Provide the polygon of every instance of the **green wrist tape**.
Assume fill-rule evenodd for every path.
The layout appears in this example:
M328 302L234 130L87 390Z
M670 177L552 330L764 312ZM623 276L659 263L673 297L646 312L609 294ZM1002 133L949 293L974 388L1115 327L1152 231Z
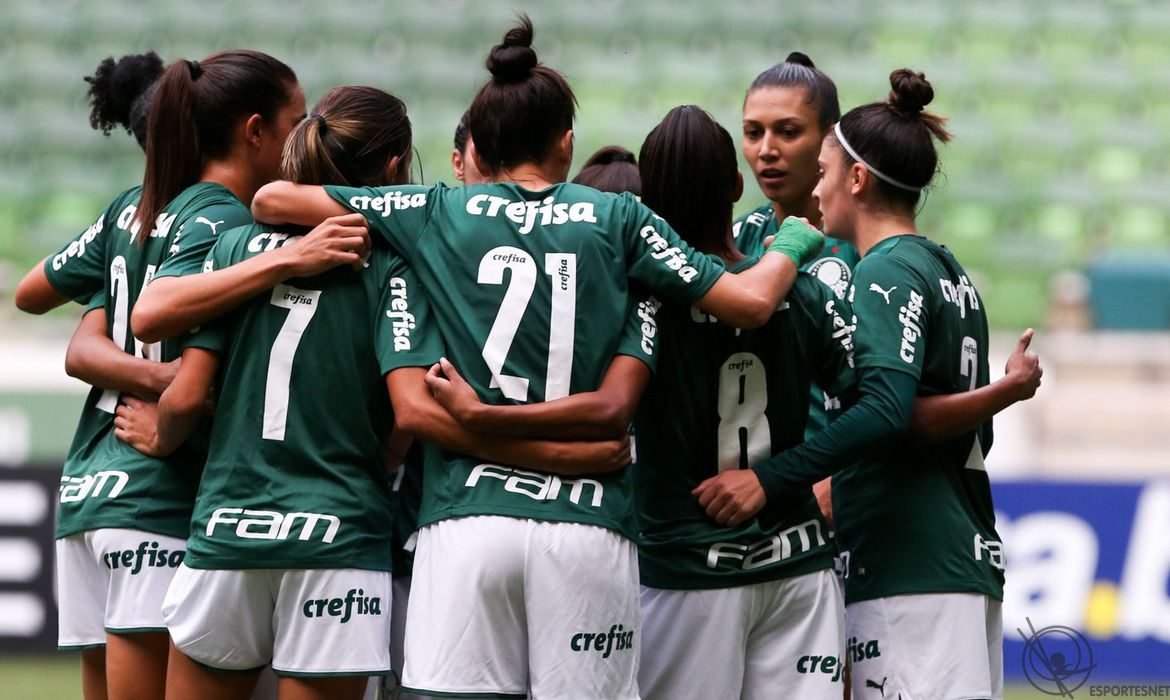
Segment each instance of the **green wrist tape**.
M780 227L772 243L767 250L781 253L790 257L798 269L811 260L819 253L824 244L824 235L819 231L807 225L794 217L787 217Z

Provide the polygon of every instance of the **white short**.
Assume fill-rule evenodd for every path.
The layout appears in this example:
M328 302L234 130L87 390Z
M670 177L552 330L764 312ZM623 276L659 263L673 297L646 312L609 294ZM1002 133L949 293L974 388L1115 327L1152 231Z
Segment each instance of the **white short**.
M639 614L637 557L634 543L614 531L589 525L492 516L477 516L445 520L428 526L419 533L406 631L404 685L408 690L425 695L574 700L637 700L637 683Z
M254 670L270 663L277 675L300 676L339 675L376 675L390 672L389 643L390 635L391 577L389 572L352 569L312 570L203 570L181 566L163 603L163 614L175 646L194 661L219 670Z
M1001 699L1003 695L1003 645L1001 603L981 594L955 593L894 596L855 603L846 607L847 655L851 662L851 678L854 697L866 700L879 691L882 697L906 700L944 700Z
M668 590L642 587L643 636L639 686L644 700L674 700L680 698L701 698L715 700L770 700L781 697L808 700L841 700L844 688L844 623L843 598L839 581L831 569L785 579L725 589L691 590Z
M186 540L137 530L109 528L84 532L56 540L56 584L59 613L59 649L77 649L105 645L107 633L166 632L161 606L167 589L186 552Z

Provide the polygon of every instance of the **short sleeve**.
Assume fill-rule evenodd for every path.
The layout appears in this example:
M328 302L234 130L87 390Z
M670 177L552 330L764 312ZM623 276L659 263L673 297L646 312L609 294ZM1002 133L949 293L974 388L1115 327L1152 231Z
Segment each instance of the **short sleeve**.
M661 305L653 296L631 296L626 319L617 349L615 354L633 357L645 363L653 373L656 369L659 342L656 315Z
M182 340L182 348L196 347L223 354L229 335L227 323L232 314L226 314L202 326L191 329ZM231 238L217 239L207 253L200 269L203 273L226 268L232 264L233 247L230 243Z
M100 309L104 309L107 297L106 293L103 289L92 296L86 306L83 314L87 314L92 311Z
M237 227L253 224L250 212L239 204L226 202L200 209L196 215L182 222L164 262L157 271L154 277L182 276L202 272L205 260L220 234Z
M856 268L851 298L856 321L854 333L854 359L856 368L886 368L905 372L917 379L921 378L926 350L923 338L929 333L929 310L926 301L927 286L914 271L903 262L887 255L873 255L864 259Z
M413 258L419 238L428 218L428 200L434 196L435 188L422 186L360 187L325 186L325 190L333 199L352 211L364 215L372 231L378 234L409 261Z
M622 195L628 212L622 233L626 256L628 277L644 285L653 292L674 301L692 305L707 293L723 273L724 268L709 257L692 249L665 221L634 199L632 195Z
M55 290L78 303L85 303L96 293L104 288L106 268L106 238L113 223L109 219L111 209L107 209L93 224L73 238L58 251L45 260L44 271L46 277Z
M431 313L428 301L416 277L404 260L395 256L381 285L381 296L374 328L376 355L383 374L405 367L428 367L443 357L444 349L441 336Z

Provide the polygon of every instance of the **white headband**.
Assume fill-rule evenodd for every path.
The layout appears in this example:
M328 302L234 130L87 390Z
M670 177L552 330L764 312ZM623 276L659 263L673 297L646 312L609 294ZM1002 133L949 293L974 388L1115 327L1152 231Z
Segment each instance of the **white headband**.
M904 190L917 193L924 189L921 187L914 187L903 183L881 172L869 164L860 157L849 144L844 136L840 126L840 122L837 122L834 127L836 137L838 141L847 153L857 162L863 165L879 179L889 184Z

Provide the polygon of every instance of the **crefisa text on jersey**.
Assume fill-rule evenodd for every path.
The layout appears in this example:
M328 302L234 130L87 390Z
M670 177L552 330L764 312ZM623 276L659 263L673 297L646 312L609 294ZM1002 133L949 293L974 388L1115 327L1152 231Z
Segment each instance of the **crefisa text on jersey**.
M924 297L914 290L909 290L910 298L907 304L899 309L898 319L903 328L900 352L901 360L913 364L916 350L916 343L922 333L920 325L921 314Z
M466 212L474 216L497 217L502 209L508 219L520 225L518 232L522 234L531 233L538 219L541 226L559 225L569 222L597 223L594 204L590 202L578 202L572 203L558 202L551 195L540 201L513 201L503 197L484 194L478 194L469 198L465 207Z
M374 197L359 195L350 198L349 205L356 210L373 210L381 213L383 217L387 217L394 211L400 211L420 207L426 204L427 196L425 192L407 193L400 191L389 191L382 196Z
M957 283L947 279L940 279L939 283L943 298L947 301L956 305L959 309L961 318L965 318L968 309L978 310L980 306L976 292L966 275L961 275Z
M390 280L390 308L385 311L387 318L391 319L394 336L393 345L395 353L411 350L410 331L416 327L416 317L409 311L406 281L399 277L395 277Z

